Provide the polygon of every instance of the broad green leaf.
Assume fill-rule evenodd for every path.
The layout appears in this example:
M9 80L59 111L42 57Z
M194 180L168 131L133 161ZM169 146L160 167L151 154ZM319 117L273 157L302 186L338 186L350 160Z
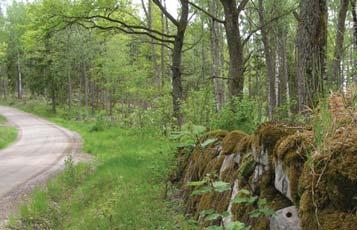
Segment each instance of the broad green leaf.
M192 134L196 136L203 134L206 130L206 127L198 125L193 125L192 130Z
M200 212L200 215L204 217L211 214L215 213L215 210L213 209L207 209L209 210L204 210Z
M259 198L255 197L251 197L253 196L247 197L238 195L232 200L233 204L238 204L251 205Z
M224 227L220 226L209 226L205 229L208 230L224 230Z
M215 181L217 182L213 182L213 186L215 191L221 193L227 191L231 189L231 185L232 184L221 181Z
M216 138L213 138L205 140L202 144L201 142L201 147L204 148L211 144L215 143L218 139Z
M229 223L225 226L225 228L227 230L248 230L252 229L250 227L245 225L244 223L237 221Z
M198 186L201 186L207 183L207 181L208 180L204 179L200 181L195 181L189 182L185 185L189 186L196 187Z
M208 186L204 186L204 187L198 189L192 192L193 197L195 195L201 195L207 193L212 192L212 188Z
M208 215L205 217L205 220L212 221L212 220L216 220L222 217L221 216L221 215L217 213L213 213Z
M252 211L248 213L249 216L253 218L264 217L268 217L274 215L275 213L272 209L266 208L259 208L257 209Z
M228 217L232 214L230 212L226 211L224 212L220 215L224 218Z

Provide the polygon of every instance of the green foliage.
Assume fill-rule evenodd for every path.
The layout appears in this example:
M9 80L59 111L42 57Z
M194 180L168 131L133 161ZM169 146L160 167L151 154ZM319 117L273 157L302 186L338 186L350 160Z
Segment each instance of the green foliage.
M254 205L258 199L259 198L255 196L251 196L251 192L245 189L240 189L236 197L233 199L233 203L247 205Z
M7 124L6 123L6 119L2 116L0 116L0 149L7 147L10 144L15 141L18 132L16 128Z
M314 143L317 148L318 151L323 149L324 148L325 140L332 134L334 127L335 129L334 124L332 116L328 108L328 104L326 99L322 99L318 105L318 106L314 111L314 113L312 123L314 134Z
M233 199L232 203L239 204L247 206L253 206L257 208L250 212L249 211L249 216L253 218L265 217L269 217L273 215L275 213L274 210L273 210L268 207L266 199L260 199L259 200L257 196L252 196L251 192L245 189L241 189L240 191L239 189L237 196Z
M188 181L187 186L194 187L195 189L192 193L191 195L201 195L207 193L214 192L221 193L226 191L231 190L231 184L223 181L217 181L215 180L216 176L215 174L207 174L202 180L189 182Z
M90 153L96 156L97 160L91 164L74 166L72 160L68 158L65 172L50 182L45 189L40 191L40 196L33 195L29 204L22 207L18 217L12 218L11 226L15 229L33 229L35 225L53 229L109 229L114 226L123 229L173 229L182 228L191 229L182 216L174 211L178 206L177 204L171 204L161 198L165 192L166 177L171 169L173 158L174 144L152 131L147 130L142 134L142 130L124 129L117 125L113 125L99 132L89 132L90 128L94 125L95 121L89 120L81 121L62 118L58 115L54 116L39 104L27 107L40 111L40 113L49 115L51 120L80 133L84 140L84 152ZM58 114L62 114L60 109Z
M181 129L181 131L171 133L171 139L175 140L179 142L178 147L182 147L195 146L198 142L199 144L199 137L206 132L206 127L199 125L195 125L191 122L184 124ZM210 144L209 142L205 142L207 143L203 143L206 145ZM210 142L212 141L211 139Z
M224 107L220 113L218 113L216 118L211 121L212 126L216 129L231 130L241 130L247 133L252 133L256 128L259 123L256 110L257 106L254 101L244 98L240 100L236 97L232 102Z
M253 196L249 190L244 189L240 189L237 195L232 201L233 204L239 204L247 206L251 206L255 208L253 211L249 212L249 216L253 218L265 217L269 217L274 215L275 211L269 208L265 199L260 199L256 196ZM195 188L191 194L192 195L201 195L207 193L222 193L231 190L231 184L221 181L215 181L216 176L213 174L207 174L203 179L199 181L195 181L187 183L187 185ZM223 218L228 217L232 214L228 212L221 213L217 213L215 209L203 210L205 211L200 212L200 216L203 220L208 221L223 220ZM239 221L234 221L226 225L219 226L213 225L205 228L211 230L213 229L230 230L248 230L252 227L247 226L243 223Z

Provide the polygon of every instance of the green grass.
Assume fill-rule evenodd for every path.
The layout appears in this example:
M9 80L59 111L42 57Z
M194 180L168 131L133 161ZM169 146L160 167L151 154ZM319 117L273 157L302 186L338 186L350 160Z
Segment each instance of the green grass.
M10 144L14 142L17 137L17 133L18 133L16 128L11 126L6 123L6 121L5 117L1 116L0 117L0 149L2 149L6 147Z
M192 229L186 222L181 214L176 212L173 207L177 208L176 204L163 199L165 192L165 180L174 161L174 145L165 138L158 135L154 131L146 130L125 129L115 125L100 123L94 120L76 121L48 113L44 106L16 105L28 111L30 110L70 129L80 133L84 141L84 152L90 153L96 156L96 161L92 164L81 164L75 167L71 159L67 160L65 172L50 182L45 189L36 190L33 194L30 203L22 206L19 214L10 220L10 227L14 229L32 229L36 226L45 229ZM105 127L97 130L99 125Z

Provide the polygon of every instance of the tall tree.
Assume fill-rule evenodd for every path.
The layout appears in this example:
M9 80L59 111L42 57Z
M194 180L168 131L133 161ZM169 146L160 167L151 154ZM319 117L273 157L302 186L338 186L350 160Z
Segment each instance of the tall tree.
M323 95L325 74L325 63L327 34L327 9L326 0L301 0L300 5L300 12L298 29L297 34L297 79L298 101L298 108L301 113L305 108L305 106L312 107L316 104L319 97Z
M171 22L175 25L176 29L176 34L174 40L174 45L172 55L172 85L173 115L177 120L177 124L181 127L183 123L183 115L181 109L181 105L180 105L183 101L182 74L182 66L181 68L182 60L182 51L184 43L185 33L187 28L188 22L189 8L189 4L188 0L180 0L181 8L180 7L181 12L178 20L173 17L166 9L160 0L152 0L160 9Z
M219 24L215 20L211 18L210 31L211 60L212 62L211 71L212 79L215 98L216 104L216 110L219 112L224 104L225 97L224 99L225 94L224 89L224 82L221 75L222 71L221 71L223 63L221 63L221 58L222 47L219 47L224 44L220 41L221 37L220 38ZM217 17L218 10L216 1L212 1L208 4L210 4L210 12L213 16Z
M353 30L355 46L357 47L357 7L356 0L350 0L351 2L351 7L352 5L351 9L353 22Z
M341 59L343 55L344 48L343 44L344 44L345 22L348 8L349 4L349 0L340 0L340 7L338 15L338 19L336 31L335 46L333 63L331 80L338 89L342 83L341 74Z
M271 120L273 119L274 111L276 106L275 79L275 71L274 58L274 54L271 49L270 43L269 42L268 31L269 27L268 26L264 26L266 23L265 9L264 8L263 0L259 0L259 19L261 27L261 31L262 39L264 47L264 51L267 69L267 75L268 97L269 101L268 106L268 111L269 119Z
M243 51L244 47L243 41L240 29L240 16L242 11L245 7L249 0L242 0L237 7L237 0L220 0L223 6L225 18L224 24L226 32L228 49L229 53L229 84L228 82L229 90L229 96L232 97L242 96L244 83L244 55Z

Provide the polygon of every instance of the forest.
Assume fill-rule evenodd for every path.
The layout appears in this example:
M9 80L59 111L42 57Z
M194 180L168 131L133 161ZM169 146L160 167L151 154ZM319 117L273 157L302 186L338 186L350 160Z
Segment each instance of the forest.
M344 127L352 135L346 156L357 149L355 145L357 116L356 110L357 58L357 0L112 0L1 0L0 6L0 104L19 108L38 115L79 133L84 141L84 151L97 157L96 163L74 165L71 160L67 161L64 173L50 181L46 188L35 190L32 201L22 206L19 213L9 220L10 229L198 229L266 229L249 220L225 226L226 215L217 212L219 206L211 205L216 212L210 213L194 205L184 186L184 196L179 196L181 183L189 184L191 193L196 191L191 187L214 186L207 192L227 191L227 184L222 181L215 181L209 176L193 176L196 169L180 165L183 152L189 152L186 160L194 162L197 145L201 146L201 154L205 154L204 149L219 143L224 150L228 142L236 146L245 146L243 152L250 148L238 141L244 137L234 132L234 137L221 134L212 139L210 135L214 130L229 131L239 130L245 134L262 138L265 125L285 124L289 131L279 129L279 135L293 135L289 130L312 130L314 150L324 152L328 142L335 139L340 127ZM333 208L356 216L356 189L352 189L353 206ZM350 120L342 122L336 112L341 106L348 110ZM317 229L305 223L312 223L299 208L303 229ZM258 217L270 215L266 209L259 206L257 201L247 200L257 206ZM346 186L357 182L356 172L346 175ZM336 108L331 113L331 95L335 95ZM299 207L300 196L291 199L291 204ZM319 220L316 214L318 229L328 229ZM352 168L356 169L357 161L352 155ZM235 180L227 179L233 192ZM346 229L353 229L357 224L354 220ZM208 215L211 219L203 221L201 215ZM329 170L323 170L320 175L328 174ZM303 174L304 170L296 166L297 170ZM346 224L351 217L346 213Z

